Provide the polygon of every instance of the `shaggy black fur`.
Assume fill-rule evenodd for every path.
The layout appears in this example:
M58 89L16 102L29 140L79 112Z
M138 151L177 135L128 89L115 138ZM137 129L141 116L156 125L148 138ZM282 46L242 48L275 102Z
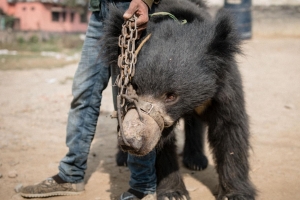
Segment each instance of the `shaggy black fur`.
M186 141L184 152L184 164L189 167L196 165L202 168L207 167L207 160L203 153L203 136L199 133L203 133L203 125L199 123L200 119L208 125L208 140L213 153L220 184L218 199L225 197L231 200L255 199L256 191L249 178L249 164L248 160L249 136L248 117L245 110L244 96L241 79L235 59L235 54L240 53L240 40L236 32L229 14L221 10L213 21L209 16L202 1L198 0L161 0L160 4L155 8L155 12L163 11L172 13L180 20L186 19L189 23L182 25L166 16L152 17L147 28L147 32L152 34L151 38L143 47L138 57L135 76L133 82L139 96L151 96L158 101L164 103L167 115L173 119L175 124L180 118L185 117ZM177 162L175 140L173 125L163 131L158 147L156 167L158 180L158 187L157 191L159 199L165 197L180 199L184 196L188 197L188 193L178 171L179 166ZM123 21L122 12L111 6L111 15L105 26L106 27L102 42L105 47L102 57L109 65L116 65L118 54L118 47L117 43ZM202 113L196 113L194 109L210 101ZM175 101L165 101L169 93L177 96ZM198 159L198 163L193 160Z

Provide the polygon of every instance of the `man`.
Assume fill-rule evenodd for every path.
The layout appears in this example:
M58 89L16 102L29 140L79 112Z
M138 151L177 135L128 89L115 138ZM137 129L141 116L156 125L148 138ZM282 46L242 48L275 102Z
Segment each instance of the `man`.
M137 23L139 33L146 28L148 20L148 10L150 10L154 0L90 0L90 9L92 13L89 23L85 41L82 50L81 60L75 75L72 89L73 99L68 119L66 144L70 148L67 154L61 161L59 167L59 173L47 179L36 185L32 185L22 188L21 192L21 196L26 197L48 197L60 195L76 195L84 192L84 178L90 146L94 136L99 113L102 96L102 92L107 86L110 76L110 69L102 64L98 57L101 48L97 43L102 33L103 25L103 20L107 17L109 4L125 9L128 8L123 17L128 20L134 14L138 16ZM130 184L130 189L122 194L120 199L156 199L155 190L156 192L156 177L155 166L156 152L152 151L151 153L143 157L135 157L129 154L127 163L131 173Z

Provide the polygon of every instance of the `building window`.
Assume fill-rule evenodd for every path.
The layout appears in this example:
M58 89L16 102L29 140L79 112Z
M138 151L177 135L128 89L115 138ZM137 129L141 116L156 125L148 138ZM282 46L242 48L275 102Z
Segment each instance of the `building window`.
M52 11L52 21L56 22L60 21L59 20L60 15L59 12Z
M76 13L72 12L70 14L70 22L74 22L74 18L75 14Z
M25 11L26 11L26 7L23 7L22 10Z
M31 10L34 11L36 9L33 7L31 7Z

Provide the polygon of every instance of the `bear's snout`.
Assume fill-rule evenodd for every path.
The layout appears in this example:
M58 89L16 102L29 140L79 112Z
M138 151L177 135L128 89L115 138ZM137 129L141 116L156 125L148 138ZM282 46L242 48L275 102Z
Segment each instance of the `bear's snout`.
M118 139L119 144L122 150L130 153L135 155L142 156L147 154L154 149L159 140L161 136L161 131L158 125L153 118L148 115L144 113L141 113L143 120L141 121L137 112L135 109L130 109L126 114L124 118L123 125L123 137L120 132Z

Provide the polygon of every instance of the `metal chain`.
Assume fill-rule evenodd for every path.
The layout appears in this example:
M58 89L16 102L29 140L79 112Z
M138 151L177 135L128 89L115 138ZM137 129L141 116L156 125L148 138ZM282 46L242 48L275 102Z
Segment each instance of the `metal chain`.
M116 84L119 88L117 99L117 109L118 121L120 129L119 132L119 136L123 137L124 142L127 146L131 146L127 142L124 137L123 127L122 125L123 119L125 115L125 110L126 100L128 101L129 99L124 97L133 94L129 94L135 92L130 84L131 80L134 75L135 71L135 65L137 60L135 50L135 42L138 36L137 26L136 22L137 18L134 14L134 16L124 22L122 26L122 33L119 37L120 54L118 58L118 66L120 70L120 74L118 76L116 80ZM131 99L135 103L137 99Z
M137 38L137 33L138 35L136 21L137 17L134 15L133 17L128 20L125 21L122 26L122 33L119 37L119 46L121 51L119 56L118 59L118 64L120 71L120 73L117 79L116 83L119 88L119 95L128 93L127 92L127 88L129 83L134 75L135 69L136 60L135 47L135 42ZM123 107L125 103L125 99L123 97L122 101L122 105Z

